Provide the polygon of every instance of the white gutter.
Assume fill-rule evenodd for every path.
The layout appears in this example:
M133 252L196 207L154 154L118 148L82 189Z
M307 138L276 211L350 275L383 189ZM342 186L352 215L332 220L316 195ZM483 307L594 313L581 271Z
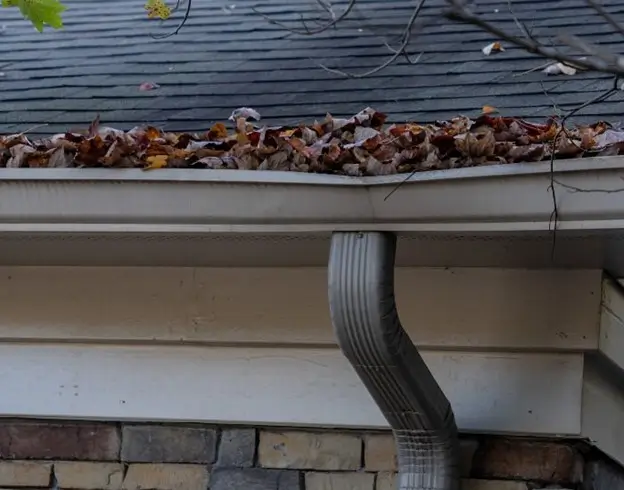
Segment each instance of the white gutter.
M550 185L550 168L548 162L479 167L418 173L414 175L389 197L390 192L409 177L405 175L359 178L271 171L200 170L160 170L148 172L130 169L0 169L0 232L97 233L158 233L169 234L200 233L326 233L338 230L378 230L400 232L483 232L544 231L550 229L553 206ZM595 230L624 229L624 191L624 157L604 157L560 161L554 166L560 230Z

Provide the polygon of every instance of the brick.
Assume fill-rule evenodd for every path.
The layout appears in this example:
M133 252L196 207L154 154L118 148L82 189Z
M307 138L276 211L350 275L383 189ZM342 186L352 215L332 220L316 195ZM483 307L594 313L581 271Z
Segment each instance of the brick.
M489 480L473 479L463 479L461 485L461 490L528 490L526 483L517 481Z
M139 463L129 465L127 472L122 485L122 490L206 490L209 482L209 475L207 466L203 465L181 464L153 464Z
M218 468L212 471L210 490L301 490L301 479L298 471L254 468L241 468L237 469L229 468Z
M585 464L584 490L612 490L624 488L624 471L621 467L601 461L592 461Z
M122 485L124 470L123 465L119 463L76 462L75 462L56 462L54 466L54 470L57 481L60 488L65 489L98 490L120 490Z
M395 490L397 487L397 477L396 473L382 472L377 474L376 479L375 486L375 490Z
M392 434L373 434L364 436L365 456L364 454L365 468L368 471L397 471L396 443Z
M210 428L142 425L125 425L122 430L122 440L121 459L126 462L165 463L202 463L206 464L214 462L216 451L216 431Z
M374 490L375 475L370 473L315 473L311 472L305 474L305 486L306 490Z
M86 460L110 461L118 459L120 447L120 437L117 428L113 425L106 424L66 423L21 422L0 424L0 459L43 459Z
M368 471L393 472L397 472L396 445L394 438L391 434L376 434L365 436L365 469ZM464 438L460 440L459 462L460 466L460 475L463 477L469 477L471 472L474 455L479 445L478 441L474 439Z
M50 484L52 464L46 462L24 461L0 461L0 487L8 487L12 486L19 487L43 487L48 488Z
M222 467L232 467L243 468L252 467L254 464L256 448L256 429L227 429L222 432L218 453L217 466Z
M277 432L261 431L258 452L259 465L263 467L301 469L346 470L355 470L360 468L362 447L361 440L358 436L343 434L324 434L301 432Z
M530 441L513 441L505 439L489 439L475 452L472 475L479 478L490 479L494 478L534 480L557 482L570 482L575 483L582 480L582 472L583 462L582 457L578 451L572 447L561 443Z

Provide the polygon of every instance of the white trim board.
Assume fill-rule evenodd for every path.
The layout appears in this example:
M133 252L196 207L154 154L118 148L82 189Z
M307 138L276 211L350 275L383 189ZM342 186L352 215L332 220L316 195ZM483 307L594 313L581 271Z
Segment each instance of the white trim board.
M622 388L621 373L604 365L597 359L592 359L588 357L585 361L584 370L582 414L582 437L586 438L597 447L620 463L624 465L624 392Z
M0 398L0 415L8 417L45 417L153 421L180 421L301 426L387 428L386 421L347 361L336 348L316 349L169 346L141 346L42 344L0 344L0 392L8 395ZM571 435L580 433L583 354L563 354L426 352L423 357L453 404L459 429L466 431Z
M190 342L219 344L304 345L335 345L327 300L326 268L262 268L38 267L0 267L0 340L102 341L146 343L154 341L177 343ZM592 350L597 348L602 272L598 270L533 270L481 268L396 268L397 303L402 322L415 343L425 348L486 349Z
M601 302L599 343L599 348L600 352L621 369L624 369L624 294L622 291L622 286L618 284L610 278L605 278L603 284Z

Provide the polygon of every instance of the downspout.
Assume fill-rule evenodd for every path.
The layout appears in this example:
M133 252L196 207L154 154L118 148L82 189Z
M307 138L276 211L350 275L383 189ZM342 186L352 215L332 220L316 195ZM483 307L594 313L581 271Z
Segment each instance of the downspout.
M397 446L398 466L398 489L403 490L459 490L458 456L459 450L457 432L453 411L449 402L399 321L394 295L394 266L397 238L391 233L367 232L335 232L332 237L329 264L329 301L331 316L339 346L380 408L392 429Z

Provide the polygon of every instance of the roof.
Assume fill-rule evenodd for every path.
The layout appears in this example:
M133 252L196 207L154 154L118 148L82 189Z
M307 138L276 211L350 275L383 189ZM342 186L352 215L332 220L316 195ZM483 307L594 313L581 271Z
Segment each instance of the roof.
M313 0L299 7L286 0L206 0L195 2L188 24L175 36L157 41L149 35L173 31L180 13L165 23L147 19L142 0L108 0L104 2L66 0L65 30L39 33L13 9L2 10L5 27L0 46L0 133L29 130L34 134L55 133L87 125L99 112L103 124L125 129L148 122L172 131L204 130L217 120L225 120L236 107L249 106L259 111L267 122L285 124L322 118L328 112L335 116L351 116L368 105L389 115L389 122L412 120L427 122L463 114L475 116L484 104L496 106L505 114L539 119L554 113L553 101L563 110L576 106L612 83L605 76L593 73L549 76L537 71L523 73L544 63L542 59L513 48L487 57L480 50L494 39L487 33L439 17L444 0L429 0L422 15L425 25L408 49L412 56L424 52L417 66L402 59L380 72L362 79L346 79L319 68L319 62L342 70L365 71L385 61L389 55L381 37L400 33L414 2L405 0L386 1L360 0L353 16L333 31L314 36L298 36L266 22L252 7L300 28L300 16L316 12ZM515 14L530 24L537 36L553 36L558 28L614 46L623 40L581 0L546 1L525 0L513 2ZM624 111L624 98L618 96L608 102L590 106L580 113L581 119L618 121ZM503 19L508 29L515 29L505 0L480 0L479 9L491 20ZM624 0L615 0L605 5L619 17L624 13ZM150 91L139 91L140 83L155 82L161 87Z

